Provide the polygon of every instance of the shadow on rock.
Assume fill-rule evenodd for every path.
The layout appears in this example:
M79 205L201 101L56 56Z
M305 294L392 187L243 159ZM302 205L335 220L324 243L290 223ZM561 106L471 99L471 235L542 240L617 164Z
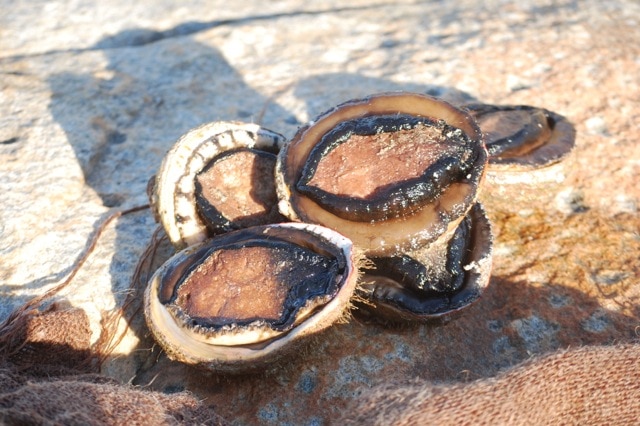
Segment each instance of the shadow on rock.
M603 308L598 300L572 288L553 284L538 286L511 277L495 276L482 298L451 322L441 325L408 325L404 327L390 327L363 321L356 311L348 324L337 325L320 334L295 356L259 375L226 376L198 370L169 360L161 353L157 353L158 361L140 371L134 383L168 393L186 388L218 408L224 417L248 424L259 424L267 418L277 418L278 422L330 421L340 415L352 401L372 387L385 384L405 384L420 379L425 383L460 383L491 377L531 358L569 348L629 343L637 343L636 329L640 311L624 313Z
M475 100L472 96L455 88L421 83L398 83L388 79L369 77L348 73L328 73L310 77L299 81L295 84L293 91L296 97L305 101L307 105L307 111L310 118L314 117L334 106L349 100L361 98L377 93L386 92L403 91L426 94L443 99L453 104L460 104L469 103Z
M154 31L128 30L97 43L95 56L84 55L92 63L84 68L90 70L84 73L68 72L52 74L48 82L53 93L49 107L54 118L63 128L82 169L86 183L100 198L105 207L120 210L146 204L146 188L148 180L156 171L165 153L179 136L195 126L214 120L278 121L290 118L290 114L249 87L217 49L195 42L190 37L152 42ZM112 291L119 307L127 295L132 272L155 226L151 214L143 212L118 219L114 253L110 266ZM103 54L109 65L103 69L98 54ZM74 63L69 63L69 69L81 69ZM144 327L138 323L134 329ZM146 277L141 277L141 282L146 282Z

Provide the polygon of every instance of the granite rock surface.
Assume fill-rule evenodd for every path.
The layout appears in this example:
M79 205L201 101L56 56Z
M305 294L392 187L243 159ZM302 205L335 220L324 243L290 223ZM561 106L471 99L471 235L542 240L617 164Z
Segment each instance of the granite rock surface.
M374 324L357 316L317 336L302 354L261 374L232 377L204 373L168 360L151 339L139 316L124 325L129 331L102 371L118 380L170 393L187 389L214 406L223 417L239 424L330 424L353 398L372 386L418 379L434 382L463 382L494 375L531 357L575 346L637 343L640 320L640 188L640 3L631 0L599 1L454 2L305 2L289 0L268 4L251 1L230 8L226 2L172 2L0 1L0 172L0 320L25 301L49 289L66 276L101 221L111 212L146 204L146 184L175 140L192 127L215 119L255 122L291 137L299 126L340 102L378 92L402 90L433 94L454 101L476 99L487 103L536 105L558 112L575 124L578 142L562 184L518 206L496 202L489 193L481 195L495 229L493 280L483 299L450 323L392 328ZM91 256L59 299L88 313L93 342L98 340L102 315L123 303L136 265L157 226L148 210L121 217L106 229Z

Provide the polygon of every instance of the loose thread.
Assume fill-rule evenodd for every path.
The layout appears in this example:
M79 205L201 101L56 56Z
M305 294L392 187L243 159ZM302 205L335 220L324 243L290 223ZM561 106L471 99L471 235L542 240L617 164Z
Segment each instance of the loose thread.
M46 302L57 294L69 285L95 249L99 239L108 225L114 220L122 216L134 213L151 207L147 204L128 209L113 212L97 227L93 235L90 237L88 245L75 261L69 275L61 282L52 288L28 301L13 311L0 325L0 355L7 357L17 352L23 347L26 342L22 341L16 341L22 334L27 322L28 318Z

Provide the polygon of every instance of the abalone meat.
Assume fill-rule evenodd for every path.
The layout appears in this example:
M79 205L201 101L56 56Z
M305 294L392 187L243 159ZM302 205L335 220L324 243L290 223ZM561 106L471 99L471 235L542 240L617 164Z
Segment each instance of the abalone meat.
M286 140L283 136L254 124L218 121L206 124L190 131L180 138L165 157L157 175L151 180L149 189L151 204L157 220L161 222L172 244L179 249L204 241L212 235L244 227L284 221L278 212L273 172L277 154Z

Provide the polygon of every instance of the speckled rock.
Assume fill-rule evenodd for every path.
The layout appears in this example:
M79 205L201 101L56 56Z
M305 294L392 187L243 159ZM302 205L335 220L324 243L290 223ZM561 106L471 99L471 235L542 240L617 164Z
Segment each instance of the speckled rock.
M558 112L574 123L579 137L570 168L548 204L535 199L508 212L484 197L496 238L493 278L482 300L448 324L392 328L370 323L358 316L317 336L300 355L261 374L232 377L200 372L168 360L153 343L137 314L127 335L103 370L114 378L169 393L187 389L214 406L219 413L238 424L329 424L353 398L377 384L418 379L434 382L457 382L489 377L530 357L569 347L637 341L640 289L639 174L640 160L640 6L632 0L569 2L463 2L313 3L289 0L268 6L255 0L229 8L224 2L108 2L1 2L0 31L0 188L4 198L0 208L0 319L26 300L45 291L65 277L99 223L110 212L146 203L145 185L174 141L189 129L210 120L229 119L256 122L290 137L301 124L342 101L380 91L405 90L434 94L458 103L472 98L488 103L537 105ZM148 210L121 217L108 227L88 261L60 297L88 312L94 343L99 337L101 315L123 303L133 271L156 226Z

